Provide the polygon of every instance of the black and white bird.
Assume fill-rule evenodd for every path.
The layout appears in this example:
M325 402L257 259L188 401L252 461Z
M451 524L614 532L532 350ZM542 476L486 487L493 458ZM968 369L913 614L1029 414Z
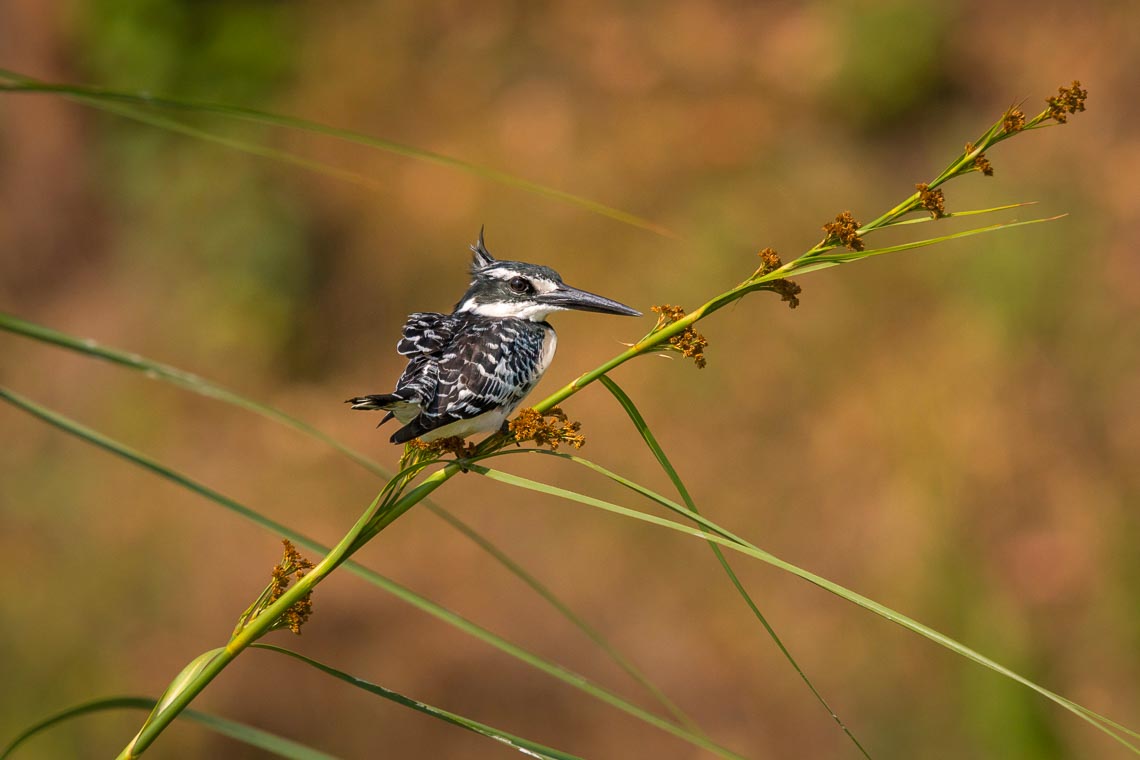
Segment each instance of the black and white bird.
M451 314L426 312L410 314L396 350L409 361L393 393L356 397L348 400L354 410L379 410L387 412L380 425L395 417L403 426L390 437L397 445L418 438L425 441L454 436L464 437L500 429L506 419L536 385L550 363L556 348L556 333L545 320L553 311L578 310L639 317L641 313L620 303L564 284L559 274L548 267L521 262L496 260L487 250L481 229L478 241L472 247L471 285Z

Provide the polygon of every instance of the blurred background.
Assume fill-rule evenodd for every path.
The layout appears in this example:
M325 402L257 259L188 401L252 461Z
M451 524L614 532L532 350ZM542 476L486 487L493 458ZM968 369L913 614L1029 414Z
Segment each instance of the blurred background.
M996 1L555 3L194 2L5 0L0 5L0 65L34 77L259 107L438 151L652 218L680 236L674 240L468 174L321 137L188 113L172 114L198 128L367 175L369 183L348 182L116 117L49 95L0 96L0 309L184 368L297 416L392 467L400 454L371 416L347 412L344 397L388 390L402 366L393 348L406 313L449 309L466 286L467 247L483 223L492 253L554 266L569 282L637 306L700 303L750 274L764 245L792 258L821 238L820 226L846 208L865 222L911 193L1016 101L1031 115L1074 77L1090 90L1089 109L1064 127L1025 134L990 153L996 176L972 175L945 188L950 210L1037 200L992 222L1068 213L1064 219L807 275L799 310L757 294L703 323L709 367L648 356L613 373L638 403L706 514L770 551L919 619L1050 688L1134 727L1140 722L1140 404L1140 271L1135 230L1140 220L1140 4ZM9 578L0 601L0 742L40 717L96 696L159 693L190 658L223 642L280 557L279 539L174 486L6 406L0 408L0 550ZM750 757L853 757L857 754L766 637L700 541L467 476L439 491L437 500L501 545L625 651L717 740ZM814 682L875 758L1113 758L1127 751L1035 694L796 578L741 557L732 562ZM322 445L257 417L115 367L3 333L0 348L2 382L324 542L338 540L374 496L379 481ZM409 695L585 757L699 757L698 752L341 573L320 586L305 635L273 634L277 642ZM195 705L349 757L507 757L509 749L375 698L266 652L248 652ZM589 641L480 550L424 509L413 510L358 556L365 563L500 634L651 707L648 697ZM668 484L613 400L597 385L565 405L589 438L582 455L666 493ZM535 399L609 358L652 323L584 314L557 315L561 349ZM108 757L120 749L144 716L121 712L80 719L30 743L20 757ZM150 751L157 758L259 756L194 725L177 724ZM633 497L562 463L520 457L504 468L634 505Z

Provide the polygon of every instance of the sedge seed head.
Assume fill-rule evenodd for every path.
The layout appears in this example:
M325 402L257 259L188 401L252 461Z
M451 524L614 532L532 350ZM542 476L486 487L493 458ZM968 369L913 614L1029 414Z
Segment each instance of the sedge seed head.
M1024 112L1018 106L1011 106L1003 116L1002 126L1005 133L1010 133L1019 131L1024 127L1026 120Z
M835 222L830 222L824 225L823 229L828 236L827 240L831 240L839 242L852 251L864 251L864 244L858 233L860 225L850 211L845 211L836 216Z
M773 248L765 247L758 252L761 262L761 266L757 273L759 275L766 274L782 267L782 262L778 254Z
M993 176L994 172L992 165L983 152L978 154L974 159L973 164L976 170L981 171L986 176ZM968 154L973 152L976 148L972 143L967 143L964 151Z
M546 413L541 413L533 408L522 409L507 427L517 443L533 441L540 447L548 447L554 452L563 442L579 450L585 443L585 437L580 431L581 426L579 422L570 420L560 407L554 407Z
M771 282L772 290L781 296L781 302L788 302L789 308L793 309L797 308L800 303L798 296L802 291L801 287L792 280L784 279L781 279Z
M405 454L402 462L412 463L433 457L438 457L444 454L453 454L457 459L467 458L474 455L476 448L475 443L466 443L463 437L451 436L425 442L418 438L410 441L406 445Z
M301 628L308 621L312 614L313 608L311 597L311 591L296 602L284 613L283 620L284 624L290 631L296 635L301 635Z
M691 325L669 339L669 347L682 353L685 357L693 359L698 369L704 369L707 363L704 354L704 350L708 345L708 340ZM678 321L684 317L686 313L682 307L666 304L651 307L651 310L659 315L655 330L660 329L667 324L671 324Z
M278 600L282 596L292 580L300 579L313 567L313 563L302 556L289 540L283 538L284 552L281 563L274 567L271 574L267 606ZM295 635L300 635L302 626L310 618L313 608L310 591L289 607L275 626L289 628Z
M925 183L918 183L915 187L919 194L920 203L922 207L931 213L932 218L937 219L946 215L944 200L944 192L940 189L932 189Z
M1085 104L1088 94L1087 90L1081 88L1079 80L1073 80L1071 87L1058 87L1058 96L1053 96L1046 99L1048 110L1048 116L1059 123L1066 123L1068 115L1085 111Z

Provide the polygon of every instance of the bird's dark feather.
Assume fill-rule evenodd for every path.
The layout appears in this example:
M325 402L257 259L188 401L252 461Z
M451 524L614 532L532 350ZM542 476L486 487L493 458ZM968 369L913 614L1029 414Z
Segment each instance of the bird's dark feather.
M393 436L393 442L401 443L456 421L471 418L503 406L514 406L529 393L539 378L543 342L550 328L549 324L511 318L491 319L464 313L452 315L420 313L409 318L398 350L409 357L409 363L399 381L394 395L405 401L412 401L422 406L422 413Z
M445 346L454 333L457 321L455 316L429 312L410 314L404 326L401 340L397 344L398 354L409 356L420 354L435 354Z

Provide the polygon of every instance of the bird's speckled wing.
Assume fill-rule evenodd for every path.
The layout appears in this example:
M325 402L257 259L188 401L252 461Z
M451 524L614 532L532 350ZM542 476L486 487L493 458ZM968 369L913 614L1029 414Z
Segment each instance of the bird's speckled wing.
M460 321L456 316L438 313L423 312L410 314L403 328L402 336L397 345L398 354L409 356L424 354L437 354L448 345Z
M461 319L454 316L437 313L413 313L408 318L397 346L398 353L409 358L408 363L397 384L396 395L421 407L427 406L436 395L439 363L460 327Z
M495 320L466 320L455 333L446 349L434 362L438 371L435 398L425 407L421 420L423 425L430 430L461 419L468 419L501 407L514 408L533 388L541 376L548 358L543 353L548 334L553 332L548 325L515 319Z

